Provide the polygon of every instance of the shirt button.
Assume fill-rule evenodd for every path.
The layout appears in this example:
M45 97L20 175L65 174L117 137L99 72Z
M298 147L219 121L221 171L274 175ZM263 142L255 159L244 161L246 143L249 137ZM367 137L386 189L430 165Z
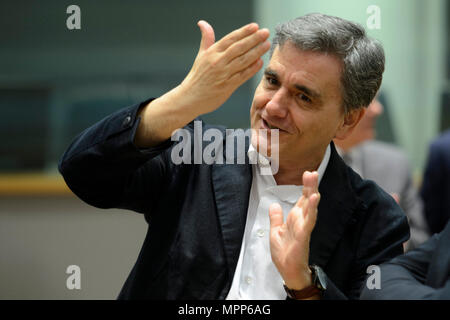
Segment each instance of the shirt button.
M124 120L122 124L123 127L127 126L131 121L131 116L127 116Z
M265 231L263 229L259 229L258 231L257 229L257 233L258 237L263 237L265 235Z
M245 280L245 281L249 286L252 282L252 278L250 277L246 277Z

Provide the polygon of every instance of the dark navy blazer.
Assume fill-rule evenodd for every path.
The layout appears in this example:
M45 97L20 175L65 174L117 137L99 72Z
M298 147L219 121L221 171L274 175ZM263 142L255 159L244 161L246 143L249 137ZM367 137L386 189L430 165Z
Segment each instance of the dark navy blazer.
M442 231L450 217L450 129L431 143L429 150L428 160L424 174L421 193L424 203L425 216L431 233L438 233Z
M59 169L67 184L76 195L89 204L101 208L121 208L143 213L148 224L148 231L138 258L120 294L118 299L224 299L229 291L238 259L245 226L252 176L251 164L245 164L187 164L175 165L169 158L174 142L169 140L154 148L140 150L133 144L134 136L140 120L136 113L144 103L119 110L78 135L63 156L59 164ZM387 261L403 252L402 245L409 237L409 226L405 215L393 198L372 182L363 180L343 162L332 143L330 160L319 187L321 198L316 225L311 236L309 263L321 266L327 275L328 288L322 298L329 299L358 298L367 274L367 267ZM193 132L192 123L185 128ZM225 157L221 152L216 157ZM203 125L205 131L210 127Z

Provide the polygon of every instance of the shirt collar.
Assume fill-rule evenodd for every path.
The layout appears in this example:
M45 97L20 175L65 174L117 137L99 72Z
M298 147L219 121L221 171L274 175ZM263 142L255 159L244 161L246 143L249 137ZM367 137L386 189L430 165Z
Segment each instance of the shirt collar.
M293 188L299 191L300 193L304 186L286 185L282 185L278 186L274 180L272 175L273 186L268 188L279 195L283 194L287 197L283 197L286 201L295 203L298 199L298 195L291 192ZM258 153L251 143L250 144L247 154L252 164L256 164L258 168L262 166L270 166L270 158L264 156ZM329 162L330 157L331 153L331 148L328 144L324 156L317 170L319 177L319 186Z
M259 153L258 152L253 146L251 142L247 153L250 163L255 164L256 164L259 166L266 167L270 166L270 158L263 155Z

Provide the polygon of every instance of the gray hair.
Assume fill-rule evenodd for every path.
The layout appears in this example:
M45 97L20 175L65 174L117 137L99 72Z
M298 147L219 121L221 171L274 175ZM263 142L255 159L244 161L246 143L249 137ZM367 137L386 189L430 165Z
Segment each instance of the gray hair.
M340 18L317 13L312 13L278 25L272 44L270 57L277 45L282 46L288 40L301 50L322 52L333 54L340 58L343 64L341 82L343 105L345 112L362 107L367 107L374 98L381 85L385 62L385 58L383 48L379 42L366 36L364 28L357 24Z

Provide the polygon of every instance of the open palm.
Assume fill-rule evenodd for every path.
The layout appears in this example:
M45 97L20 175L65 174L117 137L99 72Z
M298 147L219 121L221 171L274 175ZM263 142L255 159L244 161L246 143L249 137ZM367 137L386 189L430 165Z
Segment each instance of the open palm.
M301 289L309 285L311 280L309 265L309 246L311 233L315 225L317 214L317 209L320 198L318 191L318 173L305 171L303 175L303 191L302 195L296 204L289 213L285 224L283 221L283 213L280 205L277 203L272 204L269 210L270 220L270 244L272 260L289 288Z

